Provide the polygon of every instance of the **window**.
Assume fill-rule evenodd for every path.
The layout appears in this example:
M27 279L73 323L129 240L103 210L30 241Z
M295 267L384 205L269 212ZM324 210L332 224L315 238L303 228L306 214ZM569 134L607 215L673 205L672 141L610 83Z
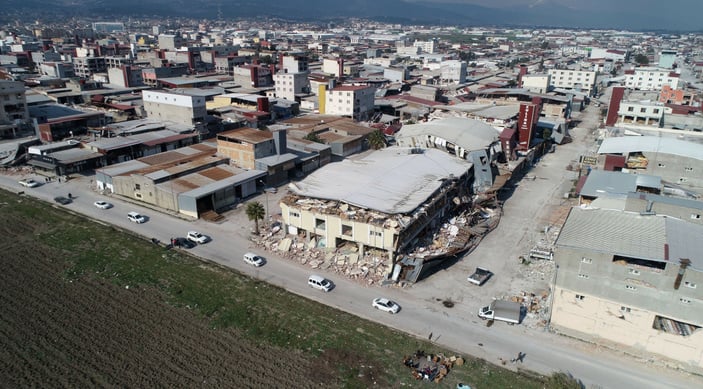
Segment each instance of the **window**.
M656 114L660 113L659 112L659 109L653 109L653 113Z
M578 294L575 295L576 300L578 300L583 301L585 297L585 296Z
M631 291L635 291L638 289L634 286L630 285L625 285L625 289Z
M141 189L140 184L135 184L135 190L139 190Z
M351 236L352 236L352 227L353 226L349 225L342 224L342 235Z
M684 304L691 304L691 300L689 299L684 298L680 298L680 302Z
M640 271L639 270L630 268L629 271L630 274L635 275L640 275Z
M658 167L663 167L661 168L665 167L665 164L662 163L658 163Z
M581 262L584 263L590 264L592 263L592 259L591 258L583 257L582 256Z
M697 220L701 219L701 214L691 214L691 219L693 219Z
M382 237L383 233L381 232L373 231L369 231L369 235L371 236Z
M296 217L296 218L300 217L300 214L296 212L291 212L290 215L292 217Z
M316 218L315 221L315 227L316 229L325 230L326 228L326 224L324 219L320 219Z
M682 183L687 182L687 178L683 177L680 177L678 181L680 183Z
M685 281L684 284L687 287L695 289L696 288L696 284L689 281Z
M584 279L588 279L589 277L589 275L585 274L578 274L578 277Z
M629 307L621 306L620 309L620 311L624 313L628 313L631 312L631 308Z
M692 172L693 170L693 168L691 167L686 167L683 169L687 172Z
M628 107L628 112L633 112L634 111L634 107Z
M646 108L641 108L640 111L640 113L645 113L646 112Z

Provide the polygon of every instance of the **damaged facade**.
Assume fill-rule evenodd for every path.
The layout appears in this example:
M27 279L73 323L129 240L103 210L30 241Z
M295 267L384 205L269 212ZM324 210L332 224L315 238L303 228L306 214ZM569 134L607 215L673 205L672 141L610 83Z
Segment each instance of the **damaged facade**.
M487 125L471 119L452 119L431 125L405 126L398 138L414 145L410 147L397 146L377 151L362 159L345 161L325 166L302 181L289 186L291 193L281 200L282 220L286 232L318 247L333 248L349 243L357 246L361 257L370 248L384 251L393 264L389 276L394 280L416 281L425 258L446 258L447 254L464 250L474 234L476 225L501 213L477 206L478 199L485 199L475 189L490 189L493 185L494 160L497 153L495 146L499 144L497 132ZM399 264L404 258L415 258L417 262ZM484 233L492 228L478 228ZM442 234L441 243L436 234Z

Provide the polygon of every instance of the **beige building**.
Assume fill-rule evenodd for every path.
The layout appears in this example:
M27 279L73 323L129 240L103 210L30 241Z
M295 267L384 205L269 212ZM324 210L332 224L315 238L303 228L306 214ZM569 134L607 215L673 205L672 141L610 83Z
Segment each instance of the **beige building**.
M575 89L590 94L595 86L596 77L597 73L595 71L560 69L549 69L548 73L550 77L550 86L556 88Z
M679 219L646 213L573 207L557 239L554 257L558 267L552 307L551 325L559 331L590 340L616 342L630 347L640 353L659 354L697 368L703 368L703 245L703 226Z
M217 144L218 154L225 156L230 158L232 164L245 169L255 169L256 158L263 158L276 154L276 148L272 132L244 127L217 134Z
M425 149L420 152L418 148L392 147L373 152L360 160L346 160L324 166L301 181L290 184L289 188L293 194L286 197L281 201L282 219L287 233L301 237L317 247L335 248L347 243L358 246L359 254L363 256L367 247L385 251L390 259L395 260L397 255L412 248L412 241L432 227L441 217L461 205L449 200L468 195L472 163L436 149Z
M11 137L15 136L20 124L26 122L29 118L24 83L19 81L14 81L0 80L0 137Z

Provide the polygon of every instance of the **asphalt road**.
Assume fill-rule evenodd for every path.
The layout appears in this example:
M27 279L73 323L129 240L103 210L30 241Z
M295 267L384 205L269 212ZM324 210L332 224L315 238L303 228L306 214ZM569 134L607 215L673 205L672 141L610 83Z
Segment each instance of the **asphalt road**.
M510 360L520 352L526 353L524 363L507 363L506 368L524 368L546 374L558 371L567 372L582 380L587 388L685 388L702 387L703 383L698 377L648 364L578 341L518 325L512 326L499 322L490 327L477 318L474 305L447 308L419 293L395 288L365 287L334 274L321 271L314 271L334 281L335 287L329 294L308 288L306 281L312 270L303 265L255 250L247 238L252 224L245 220L229 220L220 224L186 220L136 205L111 196L103 196L90 189L90 177L84 177L60 183L54 182L44 184L36 188L23 188L18 183L19 179L33 176L14 176L0 175L0 186L14 192L23 191L27 194L53 203L53 197L70 193L75 197L73 203L66 206L55 204L94 219L130 230L147 238L155 238L167 243L171 237L184 236L188 230L198 230L212 237L212 242L191 249L192 254L208 259L279 286L297 294L426 339L432 333L432 340L445 347L499 364L499 358ZM403 309L395 316L371 308L371 299L382 296L390 298L398 302ZM259 269L245 264L241 256L248 251L255 251L266 257L267 263ZM130 223L126 216L129 211L138 211L149 218L145 224ZM100 199L111 202L115 206L107 211L96 208L92 203ZM261 194L259 201L266 201Z

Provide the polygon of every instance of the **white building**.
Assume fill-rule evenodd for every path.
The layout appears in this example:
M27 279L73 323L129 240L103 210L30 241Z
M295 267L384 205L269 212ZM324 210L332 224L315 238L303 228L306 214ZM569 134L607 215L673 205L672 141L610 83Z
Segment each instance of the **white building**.
M665 103L649 101L621 101L618 111L618 123L636 124L650 126L658 126L665 114L672 114L672 109L663 105Z
M674 89L679 89L679 83L680 75L667 69L654 68L650 67L641 67L639 68L631 69L625 71L626 81L625 85L629 88L639 90L661 90L664 85L668 85Z
M432 39L428 41L417 41L413 42L413 47L418 47L422 52L427 53L431 53L429 54L435 53L437 45L437 43L436 39Z
M376 88L372 86L352 86L343 85L334 88L326 92L325 101L325 114L348 116L356 120L366 120L374 113L374 96Z
M149 118L177 123L200 129L204 128L204 122L206 115L206 106L205 97L201 96L193 96L181 93L176 93L157 90L146 90L142 92L142 98L145 112Z
M307 76L307 72L288 73L284 72L278 72L273 77L276 97L286 99L291 101L295 101L295 95L307 93L310 91L310 85Z
M551 78L550 74L526 74L521 76L521 83L520 87L528 90L533 93L546 93L549 89Z
M564 69L549 69L548 72L551 78L550 82L550 86L557 88L572 89L578 90L590 94L595 85L596 75L595 71L576 70Z
M442 61L440 64L440 72L441 70L440 78L444 83L451 84L461 84L466 82L467 72L467 66L466 62L457 60L450 60L446 61Z
M343 59L339 58L340 59L330 59L324 58L322 66L322 72L329 74L333 74L336 77L342 77L344 72L343 67Z

